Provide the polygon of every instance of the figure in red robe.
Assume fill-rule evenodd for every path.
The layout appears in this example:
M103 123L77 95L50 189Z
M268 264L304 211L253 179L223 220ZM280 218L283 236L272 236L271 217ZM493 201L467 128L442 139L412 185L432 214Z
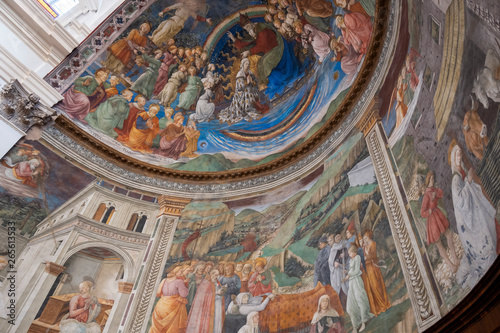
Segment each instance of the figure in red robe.
M256 239L256 235L254 231L250 231L245 237L241 244L244 248L244 252L252 252L256 250L257 248L257 244L255 240Z
M159 75L155 84L153 92L153 96L158 95L163 89L168 81L170 68L176 63L178 59L177 55L177 47L173 45L168 49L170 50L164 53L164 57L161 64L159 71Z
M267 261L265 258L257 258L255 265L255 272L250 279L248 284L248 288L254 297L257 296L272 292L272 279L271 272L266 269Z
M449 228L449 222L444 214L438 206L439 201L444 195L443 190L435 186L435 176L433 171L429 171L426 177L426 188L421 207L421 216L427 219L427 245L435 244L442 258L454 273L458 268L459 262L453 242L453 236L451 231ZM446 237L450 254L449 256L441 241L442 234Z

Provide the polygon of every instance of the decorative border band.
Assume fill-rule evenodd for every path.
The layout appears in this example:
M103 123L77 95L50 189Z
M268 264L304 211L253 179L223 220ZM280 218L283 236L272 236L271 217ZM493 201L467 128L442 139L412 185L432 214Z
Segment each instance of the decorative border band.
M161 279L162 270L166 260L171 243L171 239L178 219L169 217L161 217L158 222L160 225L161 231L153 238L152 242L157 243L152 247L150 256L151 260L147 260L142 266L141 270L146 277L139 276L140 281L137 289L132 292L136 297L137 303L131 305L129 314L132 318L128 320L127 328L123 332L138 333L143 331L143 327L147 322L146 316L151 310L152 301L154 301L154 296L159 276ZM131 301L134 299L131 297Z

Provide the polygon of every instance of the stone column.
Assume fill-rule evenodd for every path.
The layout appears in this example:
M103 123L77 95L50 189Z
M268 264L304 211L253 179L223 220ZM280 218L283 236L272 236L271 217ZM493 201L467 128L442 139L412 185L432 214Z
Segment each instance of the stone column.
M3 86L0 92L0 140L2 143L0 151L0 157L3 157L18 140L25 136L28 131L34 127L41 127L47 124L52 120L52 116L55 115L55 111L41 103L38 95L27 92L18 80L14 80Z
M22 303L26 306L19 304L17 310L15 324L15 326L9 325L0 327L0 331L11 333L23 333L27 332L45 299L45 296L41 297L39 295L47 295L59 274L63 272L66 267L56 264L57 263L47 261L45 263L45 267L39 278L33 280L33 287L23 291L18 290L19 296L17 300L22 298L26 300Z
M139 269L139 273L133 288L118 331L122 333L142 333L146 331L148 321L153 309L157 289L161 281L167 257L171 247L175 230L181 213L184 208L191 200L189 199L167 196L161 196L158 200L160 207L160 212L157 218L156 224L141 265Z
M118 284L118 293L116 297L112 308L102 333L112 332L116 332L116 328L120 325L120 322L128 302L129 301L133 286L133 283L119 281Z
M420 332L424 331L441 318L437 299L432 289L431 282L418 247L416 237L413 231L408 213L405 206L402 194L402 185L397 180L395 167L392 163L385 133L378 114L378 101L376 97L369 106L369 110L360 121L357 126L364 134L368 149L373 162L376 176L381 192L384 204L394 240L398 256L405 279L406 285L415 315L417 327Z

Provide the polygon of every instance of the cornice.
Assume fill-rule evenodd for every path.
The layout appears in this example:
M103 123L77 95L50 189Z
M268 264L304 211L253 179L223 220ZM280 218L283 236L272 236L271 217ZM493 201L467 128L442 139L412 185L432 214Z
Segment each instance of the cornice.
M56 276L56 277L66 269L66 267L59 265L53 262L48 261L46 262L45 263L45 271L51 275Z
M150 238L150 235L122 229L114 227L101 223L95 221L79 214L68 217L68 218L49 227L34 236L30 239L30 243L33 244L48 237L52 237L68 233L74 230L83 231L109 239L111 239L113 243L118 243L123 242L132 245L142 247L146 245Z
M170 216L180 217L182 211L191 201L190 199L161 195L158 199L160 206L160 211L158 217L165 215Z

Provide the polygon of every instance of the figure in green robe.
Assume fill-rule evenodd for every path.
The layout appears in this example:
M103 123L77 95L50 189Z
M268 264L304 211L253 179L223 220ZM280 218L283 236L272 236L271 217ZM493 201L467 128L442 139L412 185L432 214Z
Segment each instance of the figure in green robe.
M362 274L361 267L361 258L357 253L357 247L352 244L348 251L348 253L351 259L349 265L349 271L346 279L349 279L349 288L346 309L350 317L353 329L353 332L360 332L364 330L366 322L374 316L370 311L370 306L361 275Z
M159 119L159 125L160 131L164 129L169 125L173 123L173 121L172 116L174 112L174 108L168 107L164 109L165 117ZM153 141L153 147L155 148L159 148L160 146L161 135L157 134Z
M121 95L112 96L99 106L94 113L90 113L85 117L85 121L92 127L97 130L115 139L116 139L118 135L114 129L117 128L122 129L124 120L127 119L129 111L129 104L134 94L129 90L124 90Z
M189 75L187 81L187 86L185 90L179 97L179 103L177 109L190 110L192 105L194 104L199 93L202 88L202 83L200 78L196 74L196 67L189 67L188 71Z
M159 75L159 71L161 63L160 59L162 55L162 50L158 49L153 53L155 54L154 58L146 54L142 54L142 58L149 63L149 67L145 71L132 85L130 89L146 97L148 100L152 98L154 89L157 79ZM138 54L140 52L134 51Z

